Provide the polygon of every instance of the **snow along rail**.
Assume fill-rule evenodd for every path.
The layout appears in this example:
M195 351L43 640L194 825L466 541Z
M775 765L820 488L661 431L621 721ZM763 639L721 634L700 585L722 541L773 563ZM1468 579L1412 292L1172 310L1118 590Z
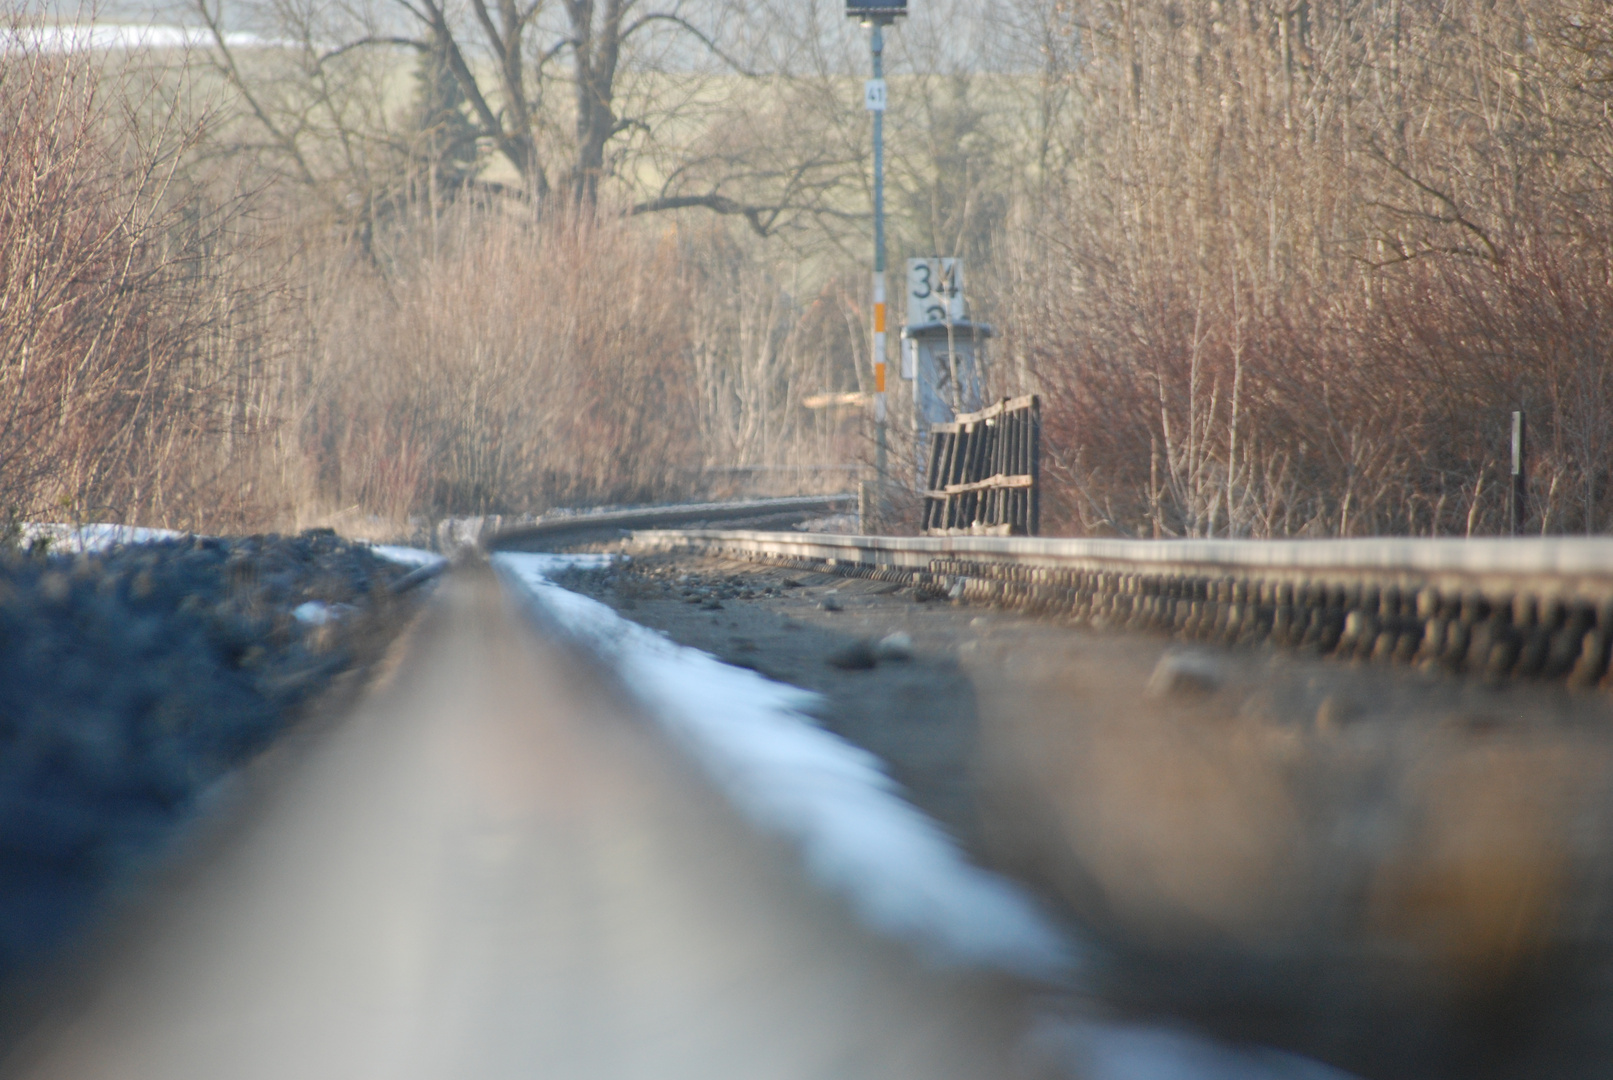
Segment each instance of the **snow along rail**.
M1613 538L1379 539L1265 541L1205 540L1142 541L983 537L871 537L722 530L638 530L622 541L628 550L681 551L732 556L909 584L920 594L1069 616L1097 627L1168 632L1187 640L1241 644L1268 642L1344 657L1419 664L1490 678L1513 676L1566 680L1571 686L1592 686L1607 677L1613 636Z

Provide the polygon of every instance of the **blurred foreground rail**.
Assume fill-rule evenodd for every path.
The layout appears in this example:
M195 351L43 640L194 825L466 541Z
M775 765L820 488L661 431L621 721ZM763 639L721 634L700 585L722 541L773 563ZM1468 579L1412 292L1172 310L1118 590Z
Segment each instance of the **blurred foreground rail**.
M704 530L642 530L625 542L630 549L727 555L912 585L931 594L1071 617L1094 627L1167 632L1189 641L1242 644L1266 642L1341 657L1420 665L1487 678L1522 677L1564 680L1572 687L1592 687L1607 678L1613 638L1613 539L1374 539L1319 541L1145 541L980 537L898 538ZM492 538L492 545L520 543L521 537Z
M785 845L757 838L666 748L594 662L533 633L513 612L485 567L450 574L427 619L395 648L392 672L356 713L286 748L258 774L261 791L236 826L149 902L115 940L40 993L49 1002L45 1021L0 1066L7 1077L131 1080L464 1077L994 1077L1018 1075L1011 1058L1025 1021L1019 995L1005 979L925 970L901 947L861 931L838 903L810 888Z

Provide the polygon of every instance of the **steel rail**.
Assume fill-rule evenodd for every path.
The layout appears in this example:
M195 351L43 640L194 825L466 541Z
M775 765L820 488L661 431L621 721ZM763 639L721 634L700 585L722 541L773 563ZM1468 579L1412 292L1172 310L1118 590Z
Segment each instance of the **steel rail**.
M819 516L855 511L858 500L855 493L818 496L799 496L649 507L576 514L542 519L532 523L497 529L479 541L486 550L544 550L558 545L619 538L627 531L711 524L763 524L780 529Z
M391 674L370 689L353 713L259 761L235 792L240 814L153 885L154 895L58 972L3 1000L33 1021L4 1044L15 1015L0 1016L0 1074L14 1080L289 1080L500 1080L511 1077L588 1080L600 1077L989 1078L1015 1076L1016 1041L1032 1019L1024 985L984 971L944 970L869 931L797 866L788 848L756 834L687 768L608 674L520 618L487 568L472 563L450 574L427 616L393 648Z
M1096 626L1170 632L1184 639L1246 644L1268 641L1334 655L1411 663L1488 677L1521 676L1563 679L1576 686L1589 686L1607 677L1613 636L1613 538L1296 540L1290 541L1188 540L1154 541L989 537L888 537L804 535L727 530L641 530L625 542L631 550L699 551L908 583L919 593L1067 615Z

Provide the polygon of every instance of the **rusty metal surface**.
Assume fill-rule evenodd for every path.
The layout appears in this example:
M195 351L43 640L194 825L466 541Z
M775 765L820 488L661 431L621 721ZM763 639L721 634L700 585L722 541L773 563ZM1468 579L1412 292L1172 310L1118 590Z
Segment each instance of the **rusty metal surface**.
M631 543L653 549L680 549L805 559L918 570L940 561L1049 570L1145 575L1254 576L1273 581L1369 581L1402 588L1466 586L1499 595L1525 588L1540 594L1594 600L1613 599L1613 538L1485 538L1301 540L1141 540L1002 537L891 537L779 534L733 530L638 530Z

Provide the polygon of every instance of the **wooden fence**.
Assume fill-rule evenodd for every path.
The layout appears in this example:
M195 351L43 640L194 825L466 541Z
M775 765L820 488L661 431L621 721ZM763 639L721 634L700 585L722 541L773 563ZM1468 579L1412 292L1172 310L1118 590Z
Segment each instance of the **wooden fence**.
M961 415L953 422L930 425L930 456L924 500L922 531L927 535L1037 535L1039 528L1039 452L1040 430L1039 399L1034 395L1005 400L982 411Z

